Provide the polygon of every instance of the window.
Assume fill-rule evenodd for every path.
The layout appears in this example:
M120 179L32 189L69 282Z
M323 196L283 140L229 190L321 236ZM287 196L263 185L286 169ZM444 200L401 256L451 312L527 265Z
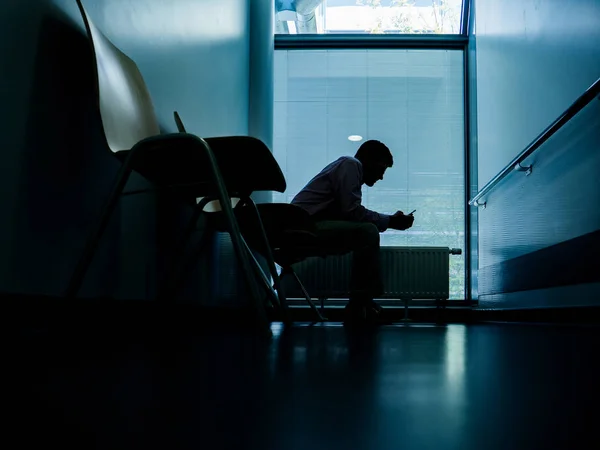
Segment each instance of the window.
M276 13L275 20L275 33L282 34L375 33L430 34L459 34L461 29L462 0L275 0Z
M274 154L288 181L287 193L274 195L275 202L290 202L296 193L328 163L343 155L353 155L363 140L378 139L385 143L394 155L394 166L386 172L385 178L372 188L363 187L363 205L384 214L417 209L415 226L407 231L390 230L382 235L382 245L464 247L464 125L463 102L463 51L457 50L364 50L276 50L275 56ZM464 255L451 257L451 299L464 299Z

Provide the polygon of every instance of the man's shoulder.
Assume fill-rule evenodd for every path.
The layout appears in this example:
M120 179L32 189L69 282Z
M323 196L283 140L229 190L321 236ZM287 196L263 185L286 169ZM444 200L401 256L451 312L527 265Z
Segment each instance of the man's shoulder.
M335 185L342 183L344 184L358 182L359 184L363 174L362 163L354 157L345 156L339 158L333 162L328 172Z
M362 164L356 158L349 156L342 156L328 164L312 181L323 178L334 179L339 177L343 177L351 173L355 173L360 177L362 174Z
M360 161L356 158L352 156L341 156L337 161L349 163L359 165L361 165Z
M359 169L362 169L362 165L360 161L357 159L351 156L343 156L339 158L333 163L333 164L338 167L344 167L346 168L355 167Z
M356 174L357 177L362 177L362 163L357 159L353 157L349 156L345 156L336 160L335 168L334 170L341 176L345 176L352 174Z

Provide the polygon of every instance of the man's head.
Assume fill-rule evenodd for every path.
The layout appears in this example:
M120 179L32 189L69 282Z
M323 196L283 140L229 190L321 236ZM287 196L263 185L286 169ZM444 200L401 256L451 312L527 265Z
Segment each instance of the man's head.
M383 178L386 169L393 166L393 157L388 147L381 142L376 140L368 140L361 145L355 155L355 157L363 164L363 183L370 187Z

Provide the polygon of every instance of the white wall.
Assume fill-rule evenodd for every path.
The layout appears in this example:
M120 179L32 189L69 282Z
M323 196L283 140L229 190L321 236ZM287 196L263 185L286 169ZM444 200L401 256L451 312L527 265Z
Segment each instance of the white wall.
M557 117L600 76L600 2L593 0L562 1L556 0L475 0L477 78L477 115L478 183L481 188ZM518 307L579 306L598 303L598 285L590 282L583 286L562 285L559 295L551 295L539 282L536 289L508 292L502 286L526 286L528 281L553 272L550 266L563 264L573 239L595 239L593 233L600 228L600 212L592 206L600 203L600 182L597 175L600 171L600 106L596 100L528 161L534 164L533 174L527 177L519 173L511 175L488 196L486 209L479 209L479 284L481 305L492 307ZM528 261L521 273L512 273L515 267ZM552 283L551 275L546 281L549 287Z
M577 0L569 2L557 0L480 0L476 2L477 75L479 150L479 182L480 188L500 170L557 117L600 76L600 3L596 0Z
M0 129L3 136L3 162L0 166L0 196L4 209L0 222L0 292L51 295L62 295L86 236L118 167L118 163L101 145L99 122L95 111L89 51L77 5L72 0L6 0L0 7L0 54L5 70L0 71ZM189 130L203 136L248 134L250 33L248 0L90 0L83 2L94 22L118 46L137 62L149 87L162 129L175 132L172 116L173 109L180 112ZM155 197L151 195L138 195L124 199L108 230L82 291L82 295L133 298L152 298L156 276L157 228ZM134 177L128 188L145 186L145 181Z

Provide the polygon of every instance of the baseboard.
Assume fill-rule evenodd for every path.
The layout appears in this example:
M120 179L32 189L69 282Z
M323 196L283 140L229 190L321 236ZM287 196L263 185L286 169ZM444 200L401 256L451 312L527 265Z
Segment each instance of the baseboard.
M472 321L471 314L471 308L467 307L455 307L447 308L442 311L432 307L409 307L407 315L411 322L424 323L436 323L440 322L451 323L469 323ZM289 309L291 320L295 322L311 322L316 320L316 314L309 307L294 307ZM402 323L406 313L404 308L396 307L384 307L382 314L382 321L392 323ZM344 307L325 307L323 310L319 309L324 317L325 317L331 322L342 322L344 319Z
M489 321L510 322L546 323L565 324L600 324L600 306L587 306L583 307L568 307L546 308L516 309L473 309L471 313L474 321L479 322Z
M248 308L226 308L179 304L161 304L157 302L137 300L117 300L108 298L67 301L61 298L0 294L3 324L3 329L23 334L45 331L66 331L70 333L102 333L177 332L202 333L206 331L225 328L234 331L252 331L257 329L250 319L254 316ZM431 307L409 307L408 318L414 323L454 323L513 322L572 324L600 324L600 307L539 308L535 309L488 309L457 306L441 310ZM307 307L291 307L289 311L291 320L295 322L315 322L315 313ZM405 316L404 308L386 307L383 313L383 321L400 324ZM341 322L344 318L344 308L326 307L322 313L330 322ZM282 318L277 314L269 314L271 320L278 321Z
M502 310L498 309L481 309L464 306L459 307L449 307L442 311L432 307L410 307L408 311L408 317L412 322L423 323L467 323L500 322L547 323L558 324L600 324L600 307L576 307L554 308L519 309ZM306 307L297 307L290 310L290 314L293 321L306 322L315 320L315 313ZM401 323L405 313L403 308L388 307L383 310L383 321L393 323ZM344 308L326 308L321 313L332 322L342 321L344 317Z

